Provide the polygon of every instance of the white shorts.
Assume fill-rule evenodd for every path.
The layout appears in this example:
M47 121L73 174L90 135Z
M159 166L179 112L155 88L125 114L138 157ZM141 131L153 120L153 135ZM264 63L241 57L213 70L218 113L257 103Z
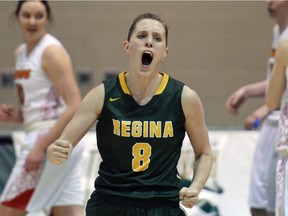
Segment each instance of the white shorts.
M85 191L82 176L81 159L84 148L82 141L77 145L69 159L61 165L58 166L52 165L47 159L43 165L43 169L31 172L26 172L24 168L24 163L29 152L36 142L39 136L45 135L50 129L42 129L29 132L25 136L25 138L21 144L21 149L14 167L11 173L1 197L1 201L3 204L12 207L32 212L44 211L49 212L52 206L75 205L84 205ZM19 145L19 143L15 144L13 145ZM22 139L18 139L19 142Z
M251 178L250 185L249 204L251 208L265 209L269 212L275 212L275 202L276 186L275 179L277 162L279 157L275 150L275 145L276 141L278 122L266 119L263 123L256 146L253 160Z

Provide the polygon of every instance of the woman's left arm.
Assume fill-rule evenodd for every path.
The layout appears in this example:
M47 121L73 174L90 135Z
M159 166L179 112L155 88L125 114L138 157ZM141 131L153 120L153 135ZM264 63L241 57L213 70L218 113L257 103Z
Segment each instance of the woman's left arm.
M180 191L180 198L184 206L190 208L197 203L199 199L198 196L201 190L204 186L210 174L211 169L212 165L212 153L209 141L208 132L205 121L204 112L202 104L196 92L184 85L182 96L182 105L186 120L185 123L185 128L191 143L195 156L195 160L194 173L193 177L192 182L189 188L182 188Z
M43 160L47 147L57 139L60 135L67 124L71 119L75 113L81 102L81 98L80 91L77 84L74 74L72 63L70 57L64 48L56 45L52 45L47 47L42 57L42 66L44 70L47 74L56 88L58 92L64 100L67 106L64 111L59 118L54 126L49 131L46 135L40 138L34 148L30 152L26 160L25 167L27 171L39 168Z

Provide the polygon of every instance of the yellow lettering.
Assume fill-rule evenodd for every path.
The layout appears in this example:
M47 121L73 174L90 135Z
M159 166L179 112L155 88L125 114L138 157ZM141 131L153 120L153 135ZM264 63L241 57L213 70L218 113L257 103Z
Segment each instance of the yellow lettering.
M148 121L144 121L143 124L143 137L147 138L148 137L148 133L149 129L148 124L149 122Z
M161 138L161 122L159 121L156 122L152 121L150 123L150 132L149 137L152 138L156 137L157 138Z
M113 125L113 129L114 127L113 132L114 134L120 136L120 121L118 120L112 119Z
M166 123L165 121L165 125L163 133L163 138L172 137L174 136L173 125L171 121L167 121Z
M129 121L121 121L122 126L121 130L122 128L121 133L121 135L124 137L130 137L130 128L131 122Z
M132 123L132 137L141 137L142 135L142 122L140 121L135 121L133 122Z
M145 122L137 121L121 121L113 119L112 118L113 126L113 133L118 136L129 137L135 137L140 138L138 137L151 138L163 138L174 137L173 122L171 121L167 121L164 123L163 134L162 131L162 122L160 121L143 121Z

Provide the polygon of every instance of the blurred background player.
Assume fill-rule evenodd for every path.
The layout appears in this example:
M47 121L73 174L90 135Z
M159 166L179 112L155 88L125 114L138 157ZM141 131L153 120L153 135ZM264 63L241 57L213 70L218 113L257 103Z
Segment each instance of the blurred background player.
M256 146L251 176L250 189L249 204L251 208L251 212L253 216L273 216L275 212L275 179L276 165L278 158L275 150L275 146L278 122L280 113L279 109L269 113L268 106L263 105L246 118L244 126L248 130L257 128L260 123L262 123L259 139ZM273 40L271 54L267 64L267 79L260 82L255 83L243 86L233 93L227 100L225 106L228 112L233 114L237 114L239 108L244 103L246 99L256 97L265 96L269 77L270 77L274 63L275 50L280 40L288 38L288 2L279 0L275 1L267 0L267 7L270 17L276 21L276 24L273 29Z
M81 183L82 172L79 164L83 149L81 144L62 168L53 166L46 162L46 149L48 145L58 138L66 124L73 116L81 101L80 92L76 83L70 58L66 50L56 38L47 32L47 26L51 18L51 10L47 1L27 0L29 1L18 1L15 12L16 17L23 35L24 43L19 46L15 53L15 68L16 72L15 81L19 97L19 107L6 104L0 104L0 121L21 123L26 134L24 141L13 145L21 145L21 150L1 197L0 216L23 216L28 212L38 215L45 210L49 215L51 210L54 216L66 215L73 216L83 216L84 189Z
M279 155L279 160L277 165L276 182L276 216L288 216L288 164L288 144L287 140L288 136L288 123L287 125L288 117L288 95L287 80L288 76L287 72L288 66L288 39L281 42L277 49L275 63L272 75L270 79L267 93L266 102L268 106L270 111L281 108L281 113L278 128L276 147L276 150Z

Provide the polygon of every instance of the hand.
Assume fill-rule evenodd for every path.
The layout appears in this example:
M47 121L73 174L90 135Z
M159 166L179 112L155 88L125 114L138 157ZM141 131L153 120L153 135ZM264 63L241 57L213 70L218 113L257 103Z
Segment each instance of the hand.
M45 157L45 151L36 144L30 151L26 159L25 163L26 164L24 165L27 172L39 169L42 165Z
M16 122L20 121L19 116L19 112L18 108L14 107L15 106L5 104L1 104L0 107L0 121L11 122Z
M179 197L181 201L182 199L181 203L184 204L182 205L188 208L192 208L199 200L199 199L198 195L200 193L196 190L192 188L183 187L179 192Z
M244 123L244 128L247 130L257 129L261 122L259 118L258 118L253 115L251 115L247 117Z
M57 140L49 146L47 150L47 153L48 159L52 164L57 165L61 164L66 161L71 154L73 149L73 147L71 143L65 140Z
M244 102L246 98L245 95L244 89L240 88L240 89L233 93L227 100L225 104L225 107L228 112L232 114L236 114L238 113L238 109Z

